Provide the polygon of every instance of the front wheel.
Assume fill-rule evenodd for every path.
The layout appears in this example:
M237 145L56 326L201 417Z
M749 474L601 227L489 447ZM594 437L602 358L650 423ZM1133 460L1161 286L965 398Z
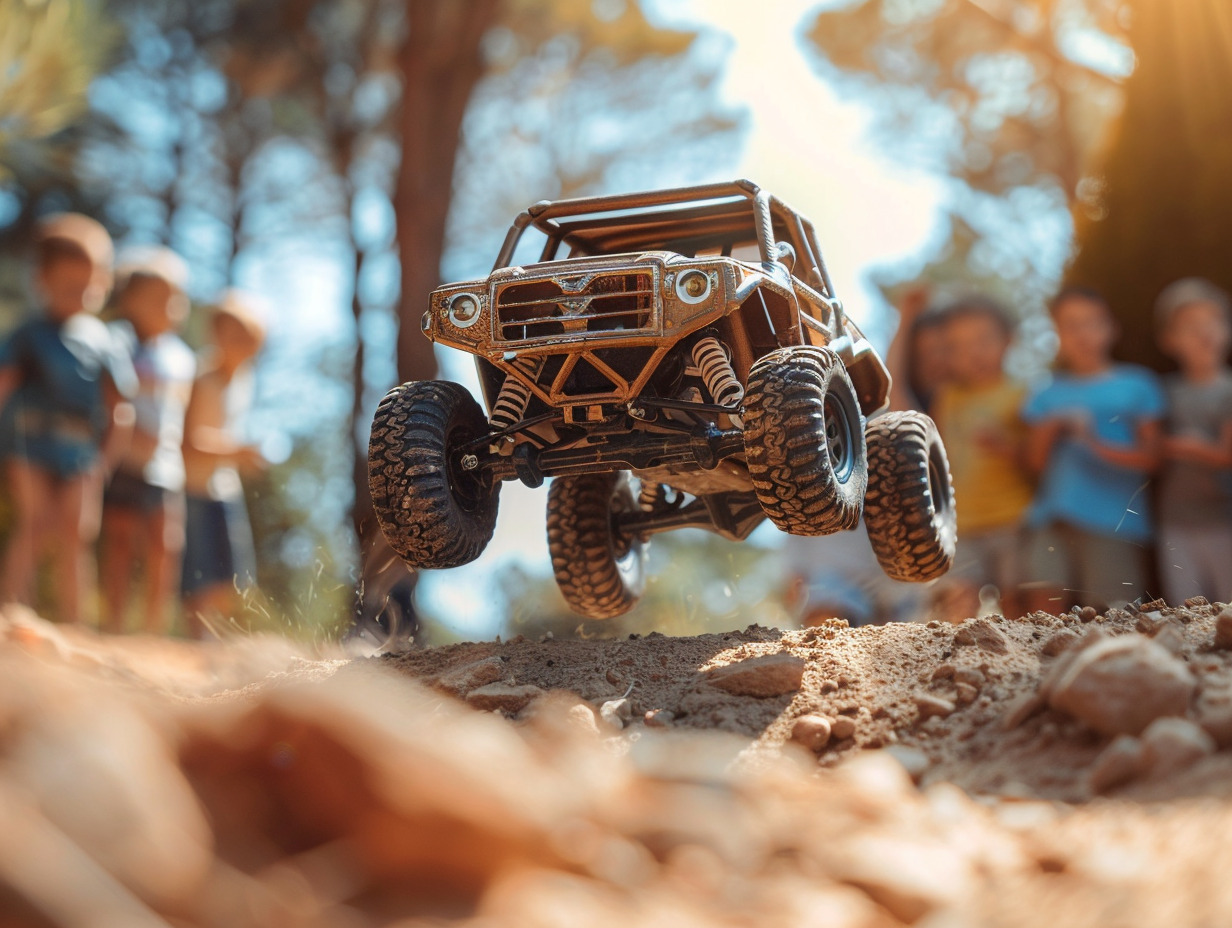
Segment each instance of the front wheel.
M780 530L796 535L817 536L855 528L859 522L867 476L867 465L863 421L853 385L839 356L826 347L797 346L779 349L758 359L750 370L744 405L744 437L747 465L759 501L766 514Z
M954 559L957 535L955 506L948 462L942 441L932 420L920 412L890 412L872 421L866 429L870 476L863 514L872 546L885 573L895 580L921 582L937 579L948 571Z
M489 429L481 408L465 388L446 380L404 383L390 391L377 408L369 444L369 486L378 522L390 545L411 568L437 569L459 566L478 557L492 537L497 516L499 485L462 468L462 447L486 435Z
M630 611L645 591L645 543L638 537L620 530L616 521L619 515L637 511L638 507L627 473L619 471L554 478L549 489L547 512L548 546L555 577L566 602L575 613L594 619L611 618Z

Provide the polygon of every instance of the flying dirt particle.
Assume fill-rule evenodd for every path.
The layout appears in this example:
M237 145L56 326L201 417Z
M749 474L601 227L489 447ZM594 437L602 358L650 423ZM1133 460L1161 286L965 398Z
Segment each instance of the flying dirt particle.
M805 715L796 720L792 728L792 739L813 752L819 752L829 743L832 733L831 721L821 716L815 715Z
M1102 640L1081 650L1071 658L1052 684L1048 702L1052 708L1065 712L1105 735L1138 734L1158 717L1185 714L1195 688L1195 679L1185 664L1154 641L1139 635Z
M840 716L831 722L831 734L834 739L839 740L844 740L853 737L857 728L856 722L852 719L844 716Z
M1197 724L1185 718L1170 717L1157 719L1148 726L1141 736L1145 761L1152 777L1165 777L1183 770L1217 750L1214 739Z
M913 698L921 721L934 717L946 717L955 711L955 704L950 700L922 692Z
M505 683L491 683L472 690L465 698L468 705L479 710L490 711L494 710L515 713L526 707L531 701L544 693L541 688L531 685L513 685Z
M750 658L721 667L711 672L708 680L713 685L737 696L770 697L798 691L801 685L806 661L789 653L781 652Z

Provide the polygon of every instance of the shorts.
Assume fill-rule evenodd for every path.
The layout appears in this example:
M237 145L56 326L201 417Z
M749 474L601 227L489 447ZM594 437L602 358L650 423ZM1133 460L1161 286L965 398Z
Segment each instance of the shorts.
M1145 545L1082 529L1066 523L1056 522L1031 530L1019 588L1026 590L1052 589L1071 594L1078 604L1104 608L1122 605L1144 595L1149 571L1148 549Z
M186 498L186 540L183 558L181 590L186 596L220 584L246 589L255 583L256 568L253 538L243 499L220 501L188 494Z
M1187 598L1201 595L1213 602L1224 602L1232 600L1232 524L1221 522L1195 525L1170 523L1165 519L1159 527L1159 574L1164 596L1171 605L1179 605Z
M88 419L77 415L25 408L16 410L12 420L6 422L3 443L5 452L8 457L21 459L59 479L65 480L77 477L93 469L100 458L100 436Z
M1022 529L1017 524L975 532L960 533L953 565L945 580L967 583L977 588L993 585L1004 595L1017 589L1021 572L1021 561L1025 548Z
M147 514L175 505L181 497L179 493L149 484L139 476L120 469L113 475L104 492L104 507L125 509Z

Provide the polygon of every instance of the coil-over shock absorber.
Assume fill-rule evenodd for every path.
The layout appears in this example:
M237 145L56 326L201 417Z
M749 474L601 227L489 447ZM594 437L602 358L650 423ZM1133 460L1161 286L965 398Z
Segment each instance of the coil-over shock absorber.
M744 397L744 390L734 371L725 348L718 338L708 334L693 345L691 352L692 359L714 403L729 408L738 408ZM741 426L742 422L739 415L734 414L730 416L735 425Z
M492 409L489 419L489 427L494 431L499 431L515 425L522 420L531 398L531 391L529 386L513 374L507 374ZM510 362L531 381L537 380L544 363L544 358L520 357Z
M642 479L638 501L638 506L641 511L648 513L653 512L660 507L662 503L666 501L666 488L663 484L653 481Z

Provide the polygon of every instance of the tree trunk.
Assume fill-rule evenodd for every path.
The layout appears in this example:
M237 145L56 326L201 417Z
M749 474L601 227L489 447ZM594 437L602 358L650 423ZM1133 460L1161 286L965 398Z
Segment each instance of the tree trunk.
M399 127L402 150L394 200L401 269L397 370L400 381L431 379L437 371L431 343L420 333L419 319L427 308L426 295L440 283L441 264L455 163L463 120L472 92L484 72L480 42L497 15L501 0L407 0L408 35L399 55L402 91Z

